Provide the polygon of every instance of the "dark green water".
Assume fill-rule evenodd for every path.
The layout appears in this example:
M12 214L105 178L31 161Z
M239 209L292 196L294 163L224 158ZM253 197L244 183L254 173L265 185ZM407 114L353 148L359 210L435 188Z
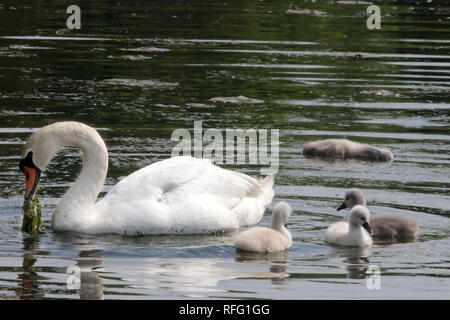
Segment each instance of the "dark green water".
M0 298L117 298L121 299L234 298L308 299L313 298L449 298L450 253L450 98L450 5L442 1L395 1L373 2L381 7L381 30L368 30L366 24L368 4L334 1L299 2L289 1L98 1L76 1L81 9L81 30L66 30L67 6L59 1L0 1ZM176 143L170 140L173 129L193 129L195 120L203 120L203 129L280 129L280 168L276 178L276 201L287 200L294 209L290 227L295 242L290 251L270 256L236 256L232 234L205 236L158 236L134 238L57 233L51 230L33 238L19 232L25 180L18 169L21 147L34 129L60 120L77 120L97 128L105 140L110 153L110 167L104 191L135 170L159 160L169 158ZM422 226L416 242L388 244L378 243L368 250L336 249L325 245L323 239L327 225L343 218L335 209L349 187L359 187L365 192L372 215L385 214L414 218ZM389 164L311 162L302 157L302 144L313 139L342 137L387 148L393 151L395 161ZM68 148L57 155L42 178L39 191L45 221L49 224L54 207L80 171L80 152ZM247 104L219 104L209 99L241 95L264 102ZM81 290L67 286L67 266L81 267ZM381 269L381 290L369 290L366 284L372 264ZM223 167L258 176L260 166L228 164ZM294 9L316 9L321 15L287 14ZM270 225L271 213L268 209L260 224ZM389 90L389 95L366 94L378 90Z

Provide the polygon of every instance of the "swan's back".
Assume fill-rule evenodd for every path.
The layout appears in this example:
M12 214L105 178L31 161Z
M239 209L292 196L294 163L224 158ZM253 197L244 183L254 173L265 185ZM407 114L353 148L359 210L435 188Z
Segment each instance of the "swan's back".
M367 144L363 144L346 139L326 139L324 140L312 141L305 144L303 148L303 154L308 157L313 157L337 159L343 160L350 159L357 159L373 161L384 161L388 162L393 160L393 155L388 149L381 149Z
M402 239L415 237L419 230L419 226L416 221L400 217L392 216L382 216L378 217L371 217L371 225L374 231L374 237L379 238L386 238L390 239L397 238L402 238Z
M373 216L370 221L374 232L373 237L376 238L392 239L397 238L401 238L406 239L415 237L420 228L417 222L413 220L401 217L393 216ZM339 210L346 208L352 209L355 205L365 205L366 203L365 197L361 189L353 188L346 193L344 202L336 209ZM345 220L349 220L347 215Z
M208 160L189 157L175 157L162 161L156 162L133 173L115 185L107 195L94 206L91 226L92 232L98 233L104 231L130 235L139 234L174 234L178 233L189 234L204 233L234 229L245 226L258 223L262 216L266 207L271 201L274 195L273 186L273 177L258 180L241 173L223 169L214 165Z

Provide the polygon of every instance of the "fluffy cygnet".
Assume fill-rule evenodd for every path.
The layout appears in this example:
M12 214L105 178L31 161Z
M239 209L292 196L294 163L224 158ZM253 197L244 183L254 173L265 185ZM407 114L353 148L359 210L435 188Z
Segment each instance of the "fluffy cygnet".
M305 144L303 148L303 154L307 157L311 157L328 158L344 160L349 159L356 159L372 161L389 162L393 160L392 152L386 149L381 149L367 144L363 144L345 139L327 139L325 140L312 141Z
M325 237L325 241L328 243L341 246L366 247L370 246L373 242L371 236L372 232L373 232L369 223L370 217L369 209L361 205L357 205L351 210L348 221L343 222L343 221L335 223L328 227Z
M371 217L371 225L374 232L373 236L377 238L389 239L402 238L414 238L419 230L419 226L417 222L413 220L395 216L380 216L380 217ZM338 206L337 210L348 208L351 209L357 205L366 205L366 201L363 192L359 189L353 188L346 193L344 202Z
M272 222L271 228L261 227L257 226L249 229L243 232L237 236L235 244L236 249L253 252L273 252L285 250L291 247L292 243L292 239L290 231L286 228L288 220L291 214L292 210L289 204L285 202L280 202L275 207L273 211Z

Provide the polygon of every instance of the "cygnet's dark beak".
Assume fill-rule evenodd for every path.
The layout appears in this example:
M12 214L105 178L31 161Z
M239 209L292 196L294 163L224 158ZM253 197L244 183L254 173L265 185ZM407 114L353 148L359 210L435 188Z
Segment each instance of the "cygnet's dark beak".
M373 231L368 222L366 222L362 225L363 227L363 228L367 230L370 235L373 236Z
M346 203L344 202L342 203L337 207L337 211L348 208L346 207Z
M290 223L286 223L284 226L286 227L284 228L288 228L288 224Z

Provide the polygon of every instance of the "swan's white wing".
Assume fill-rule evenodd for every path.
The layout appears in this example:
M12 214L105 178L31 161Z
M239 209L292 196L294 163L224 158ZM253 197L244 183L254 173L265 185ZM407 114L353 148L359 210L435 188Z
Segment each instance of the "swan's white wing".
M92 214L92 232L105 232L106 228L116 233L147 233L198 233L237 228L243 225L253 224L258 222L262 216L266 205L270 203L273 196L272 180L267 181L255 179L243 174L223 169L214 165L208 160L189 157L176 157L152 164L135 172L119 182L106 196L95 205Z

